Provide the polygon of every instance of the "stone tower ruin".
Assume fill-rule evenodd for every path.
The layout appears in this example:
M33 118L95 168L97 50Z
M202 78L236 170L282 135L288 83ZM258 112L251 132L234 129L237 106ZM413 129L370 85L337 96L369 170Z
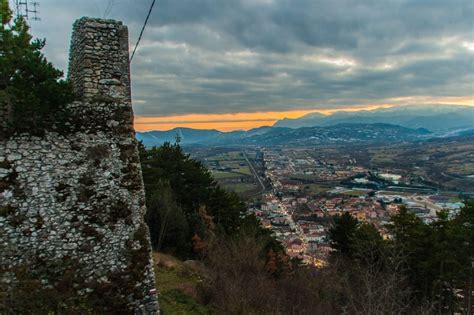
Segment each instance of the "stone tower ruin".
M78 100L65 106L67 117L63 123L65 129L45 130L44 135L16 134L0 140L0 291L7 299L13 291L38 285L53 295L68 292L104 312L115 306L127 313L156 314L158 310L148 229L144 221L145 198L138 152L134 131L130 92L130 80L127 27L116 21L86 18L81 18L74 23L70 52L69 77Z

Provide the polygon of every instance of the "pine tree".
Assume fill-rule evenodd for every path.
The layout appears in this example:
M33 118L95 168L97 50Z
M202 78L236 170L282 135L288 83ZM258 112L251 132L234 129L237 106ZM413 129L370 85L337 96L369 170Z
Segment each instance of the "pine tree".
M358 220L346 212L341 216L334 216L334 223L333 227L329 231L329 236L331 243L331 247L336 250L338 254L344 255L349 257L352 256L352 248L354 235L357 229L359 224Z
M177 144L164 143L164 145L146 150L142 146L140 152L148 208L147 219L151 233L152 243L155 249L171 251L183 258L194 257L193 241L199 238L200 242L207 242L209 237L216 232L220 232L231 235L237 233L242 224L246 209L244 204L236 194L220 188L206 167L183 152L182 148ZM212 233L209 228L210 224L209 218L214 226Z
M63 112L63 106L74 99L71 87L67 82L61 79L64 73L47 61L41 51L45 44L45 40L33 39L29 32L29 27L23 17L16 18L11 25L11 13L7 0L1 0L0 11L2 18L2 23L0 31L0 94L4 105L8 106L10 112L8 133L20 132L41 133L47 128L51 127L57 119L59 114Z

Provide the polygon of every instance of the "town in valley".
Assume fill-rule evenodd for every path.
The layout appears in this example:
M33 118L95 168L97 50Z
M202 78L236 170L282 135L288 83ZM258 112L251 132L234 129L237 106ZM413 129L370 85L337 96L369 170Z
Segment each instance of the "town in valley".
M463 205L463 200L474 197L474 142L468 137L454 139L443 139L420 143L407 143L340 146L298 147L293 146L228 148L218 147L185 147L187 151L206 166L221 186L236 192L246 200L249 210L257 216L264 227L270 229L285 248L288 255L300 259L303 263L321 267L327 264L331 248L328 235L333 216L348 212L360 221L373 224L384 238L391 238L386 226L403 205L427 224L436 220L438 212L444 209L453 217Z

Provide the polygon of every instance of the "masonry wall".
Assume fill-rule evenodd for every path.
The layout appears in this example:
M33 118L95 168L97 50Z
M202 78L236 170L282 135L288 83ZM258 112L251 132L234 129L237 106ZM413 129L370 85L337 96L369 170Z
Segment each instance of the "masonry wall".
M83 18L75 22L74 27L74 34L72 38L69 65L69 79L72 83L77 96L81 100L88 101L113 99L123 101L130 101L130 79L128 43L128 32L127 27L116 21L112 20L99 20Z
M0 141L0 269L3 275L0 279L3 288L23 285L22 281L39 280L45 288L71 290L103 310L110 308L113 304L122 305L130 312L152 314L158 311L148 230L144 221L145 199L140 166L133 126L133 116L130 98L130 77L128 59L128 37L126 27L117 21L82 18L75 23L71 44L69 75L79 100L66 106L66 129L57 130L53 127L40 137L27 134L16 134ZM20 273L26 269L28 274Z

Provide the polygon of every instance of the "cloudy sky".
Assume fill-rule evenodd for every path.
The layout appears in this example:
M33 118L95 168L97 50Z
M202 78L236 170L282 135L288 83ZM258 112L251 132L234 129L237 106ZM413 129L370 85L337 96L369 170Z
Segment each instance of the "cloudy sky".
M158 0L140 46L132 64L133 98L137 130L164 129L181 126L227 130L267 125L282 117L297 117L316 110L328 112L335 109L357 109L390 104L474 104L474 1L447 0L403 1L372 0ZM152 0L40 0L40 22L31 21L34 35L48 39L44 54L58 67L66 69L72 21L82 16L106 17L122 20L129 28L132 49Z

